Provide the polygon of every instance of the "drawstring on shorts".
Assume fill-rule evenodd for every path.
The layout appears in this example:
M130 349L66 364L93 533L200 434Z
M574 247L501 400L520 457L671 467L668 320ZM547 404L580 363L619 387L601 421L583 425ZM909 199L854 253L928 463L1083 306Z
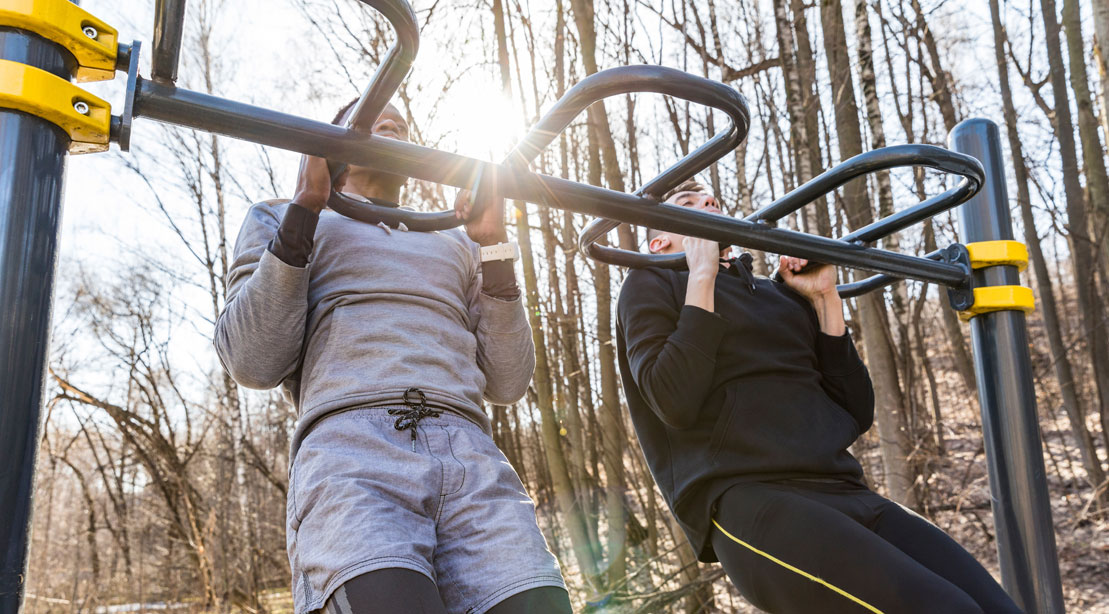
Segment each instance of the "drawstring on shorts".
M412 451L416 451L417 429L419 421L426 417L439 417L442 413L427 407L425 392L413 386L404 392L403 400L408 409L395 408L388 410L388 414L399 416L393 425L397 431L411 430Z

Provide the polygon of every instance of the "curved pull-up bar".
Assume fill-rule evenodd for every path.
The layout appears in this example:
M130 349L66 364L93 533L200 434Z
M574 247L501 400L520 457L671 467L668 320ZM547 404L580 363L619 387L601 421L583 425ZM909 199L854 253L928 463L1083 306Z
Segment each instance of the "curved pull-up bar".
M414 11L406 0L358 0L382 14L392 25L397 38L353 109L345 126L350 127L365 120L372 122L376 120L400 86L416 57L419 47L419 28Z
M409 71L419 49L419 28L414 11L406 0L358 0L382 14L391 24L396 34L396 40L346 120L344 127L351 129L358 124L373 124L383 111ZM332 186L328 207L350 218L370 223L384 222L394 226L403 223L412 230L428 231L445 229L458 225L459 221L451 212L429 213L419 213L355 200L338 192ZM348 166L345 162L328 166L333 180L339 177Z
M859 154L825 172L758 211L747 216L742 220L769 226L788 215L852 180L867 174L899 167L926 167L957 175L962 178L957 186L914 206L897 212L837 239L846 248L861 247L965 202L979 191L984 180L984 170L980 162L972 157L932 145L897 145ZM617 225L606 220L595 220L583 231L579 244L588 255L608 264L633 267L658 266L669 268L684 268L684 254L651 255L599 246L593 242ZM895 275L885 274L837 287L843 297L856 296L899 280ZM920 258L929 261L942 260L939 251Z
M600 71L582 80L565 93L530 130L506 157L505 164L527 166L584 110L594 103L612 96L631 93L657 93L716 108L726 113L730 120L727 128L719 132L707 143L685 157L637 193L659 195L706 167L739 145L746 138L749 127L749 113L746 101L737 91L727 85L675 69L656 65L632 65Z
M656 199L691 176L703 170L737 147L746 138L749 128L749 111L745 99L734 89L724 84L667 67L648 65L639 65L611 69L591 75L570 89L528 133L507 158L506 164L526 166L589 105L610 96L628 93L658 93L719 109L729 116L729 126L715 135L706 143L680 160L635 193ZM617 221L602 219L593 222L585 232L597 234L591 240L581 239L601 255L608 249L616 259L639 258L654 264L669 257L630 253L594 245L595 239L619 225Z

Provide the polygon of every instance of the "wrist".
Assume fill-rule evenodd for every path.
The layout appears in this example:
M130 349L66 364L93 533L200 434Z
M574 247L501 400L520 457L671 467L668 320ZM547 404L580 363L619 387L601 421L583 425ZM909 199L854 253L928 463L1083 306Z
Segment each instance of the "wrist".
M328 200L328 196L321 197L314 195L300 193L296 193L291 202L299 206L319 214L326 206Z
M709 270L691 270L689 276L689 283L697 283L714 282L718 272L716 268Z
M505 229L501 229L500 231L485 235L480 235L477 237L473 237L476 243L484 247L508 242L508 237Z
M833 286L832 288L815 292L808 295L806 297L813 305L822 304L832 301L840 300L837 289Z

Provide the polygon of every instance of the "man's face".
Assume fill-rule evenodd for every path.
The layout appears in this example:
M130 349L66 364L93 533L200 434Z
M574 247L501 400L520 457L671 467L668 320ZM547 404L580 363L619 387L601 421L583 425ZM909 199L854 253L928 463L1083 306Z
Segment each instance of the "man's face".
M367 127L364 122L356 123L352 128L356 131L373 135L397 140L408 141L409 135L409 127L403 116L395 106L389 103L371 126Z
M366 121L355 123L351 128L360 133L403 141L409 141L409 127L400 111L390 103L369 127ZM358 182L387 180L397 186L403 185L406 179L402 176L389 174L368 168L351 165L346 181L354 180ZM345 123L353 109L341 120Z
M722 216L719 204L711 194L693 191L683 191L672 195L664 202L683 207L704 211ZM659 232L650 239L648 246L650 252L663 254L680 252L684 250L684 235L667 232Z

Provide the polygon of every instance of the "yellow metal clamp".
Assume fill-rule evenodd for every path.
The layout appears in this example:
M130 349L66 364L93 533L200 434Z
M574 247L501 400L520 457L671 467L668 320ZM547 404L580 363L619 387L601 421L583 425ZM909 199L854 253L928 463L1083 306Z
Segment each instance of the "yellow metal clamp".
M974 303L970 309L960 312L961 319L968 320L977 315L991 312L1007 310L1019 310L1030 314L1034 309L1034 296L1031 289L1023 286L987 286L973 289Z
M111 119L109 103L88 93L70 82L46 71L23 64L6 60L0 60L0 108L14 109L42 118L57 125L67 133L72 141L68 150L72 153L89 153L108 150Z
M997 240L971 243L966 245L970 258L971 265L974 270L991 266L1006 265L1015 266L1022 271L1028 266L1028 252L1026 247L1023 243L1013 240Z
M963 321L984 313L1007 310L1019 310L1030 314L1034 309L1034 296L1031 289L1023 286L987 286L973 288L974 302L970 308L959 313ZM972 269L980 269L993 266L1014 266L1022 271L1027 267L1028 253L1025 244L1012 240L998 240L970 243L966 245Z
M114 78L117 53L118 31L68 0L0 0L0 26L16 28L33 32L67 49L78 60L75 76L78 81L91 81L108 80Z

